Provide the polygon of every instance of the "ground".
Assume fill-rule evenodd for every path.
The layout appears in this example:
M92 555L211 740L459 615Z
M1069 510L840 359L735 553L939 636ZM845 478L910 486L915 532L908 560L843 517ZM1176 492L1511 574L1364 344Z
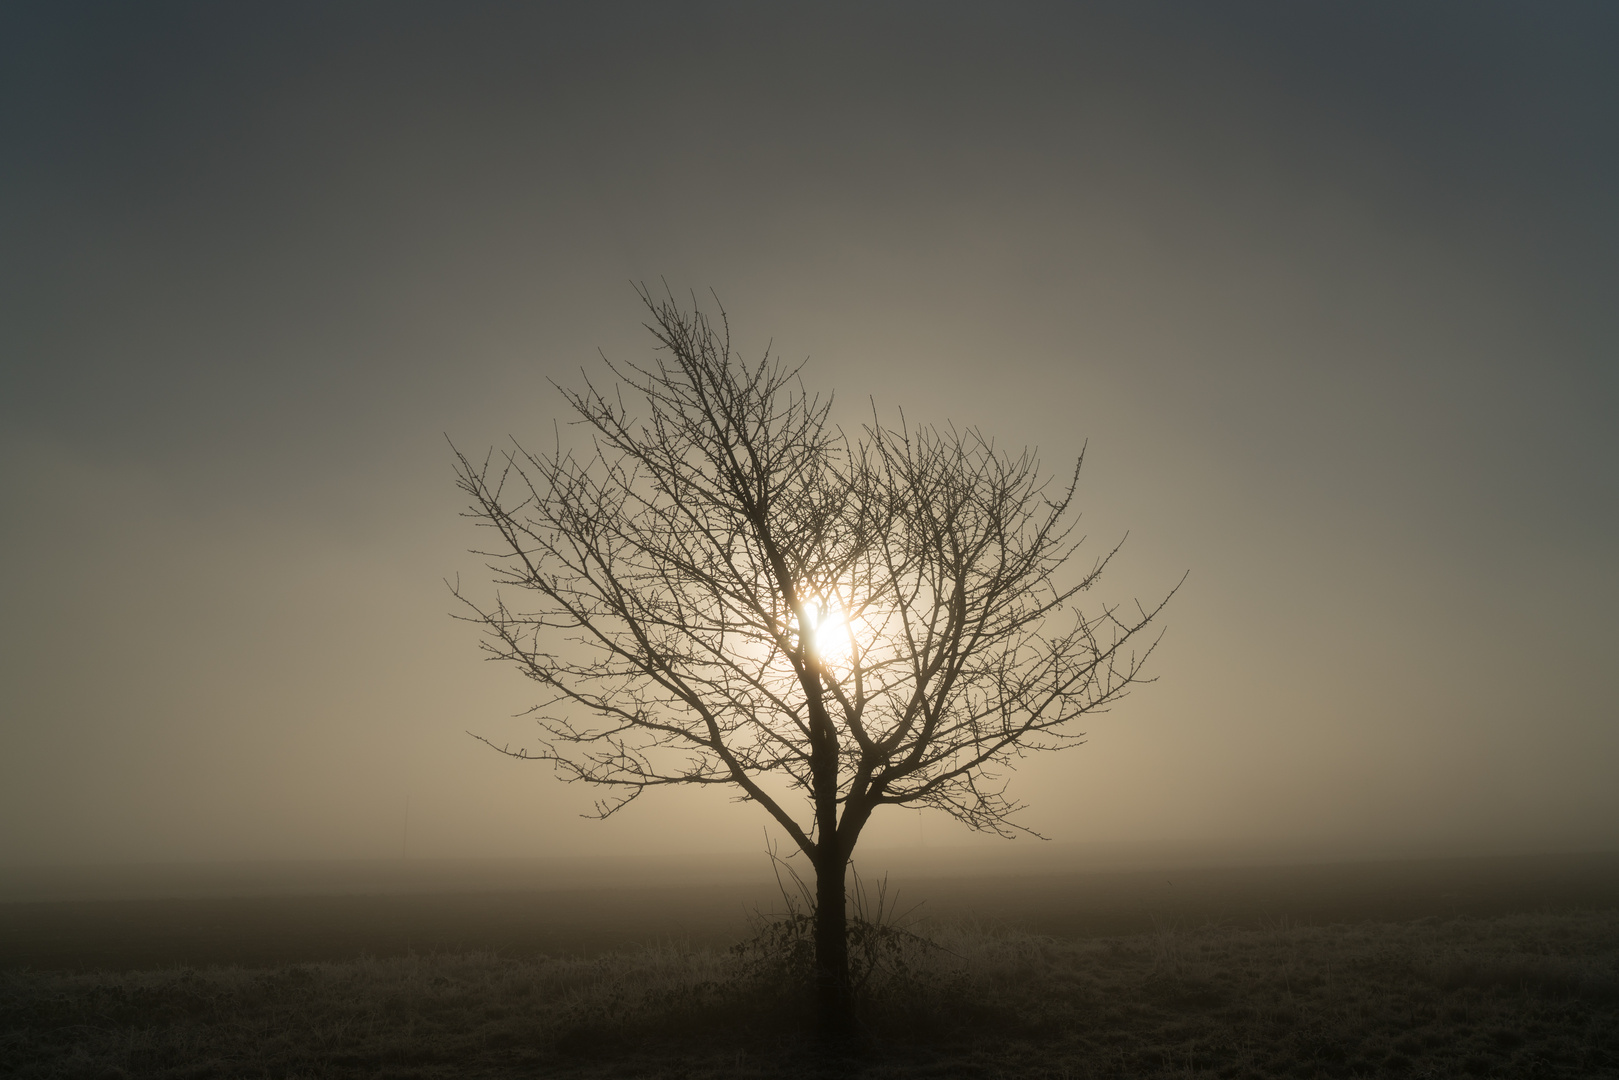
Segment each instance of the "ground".
M1185 874L1171 888L1217 900L1236 914L1143 910L1140 924L1102 932L1075 929L1076 911L1098 920L1105 882L1066 895L1058 885L1000 888L1002 912L951 907L975 886L933 889L947 901L882 952L862 1000L867 1042L846 1058L818 1051L785 954L778 948L733 948L704 939L542 953L531 936L509 949L412 947L391 955L353 953L340 928L274 943L241 939L238 958L216 954L253 922L200 922L188 940L175 912L198 916L197 901L127 903L0 905L0 1072L21 1077L436 1077L463 1076L1264 1077L1619 1076L1619 903L1607 896L1613 857L1584 864L1585 905L1526 902L1521 864L1492 891L1483 864L1455 864L1447 872L1344 867L1288 880L1338 881L1337 899L1365 907L1375 895L1348 882L1381 881L1390 917L1309 918L1331 895L1295 888L1300 915L1260 911L1277 902L1274 872ZM168 926L156 939L185 964L67 954L74 918L92 946ZM439 897L459 918L479 909L518 911L517 895L501 900ZM1474 881L1469 890L1398 889L1425 874ZM399 921L400 898L348 898L356 912L368 903ZM1409 917L1411 903L1473 907ZM1046 925L1029 916L1031 896L1044 897ZM276 947L310 955L262 959ZM558 900L528 897L538 912ZM1545 863L1540 888L1558 877ZM233 902L211 901L216 918Z

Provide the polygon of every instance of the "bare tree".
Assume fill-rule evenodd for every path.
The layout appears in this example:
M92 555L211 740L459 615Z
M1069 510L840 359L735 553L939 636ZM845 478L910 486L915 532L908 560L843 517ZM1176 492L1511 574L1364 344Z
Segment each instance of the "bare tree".
M977 432L870 423L852 440L829 422L830 399L806 394L796 367L769 356L750 366L733 353L723 309L716 320L641 291L660 350L647 366L608 362L616 386L561 392L594 439L590 452L510 450L476 462L457 452L459 487L472 498L468 515L494 535L485 551L498 584L522 593L521 604L500 594L486 607L455 591L486 631L484 649L516 664L546 692L533 711L544 738L535 748L496 748L607 789L596 810L604 818L655 786L724 785L762 806L808 857L815 871L817 990L824 1030L836 1036L852 1024L844 875L862 829L880 806L934 807L977 829L1012 835L1017 804L1006 794L1005 773L1022 754L1075 744L1074 721L1115 701L1136 681L1156 642L1142 635L1165 604L1084 615L1071 602L1094 584L1117 548L1079 569L1069 513L1079 472L1052 485L1028 451L1009 455Z

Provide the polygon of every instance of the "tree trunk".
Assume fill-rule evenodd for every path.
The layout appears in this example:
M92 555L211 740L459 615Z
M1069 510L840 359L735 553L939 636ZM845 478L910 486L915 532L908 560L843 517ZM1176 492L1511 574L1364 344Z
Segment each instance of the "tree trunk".
M846 1045L853 1040L855 1033L854 1007L849 966L845 880L845 861L835 838L832 843L822 843L816 853L816 910L815 914L816 992L821 1036L825 1042Z

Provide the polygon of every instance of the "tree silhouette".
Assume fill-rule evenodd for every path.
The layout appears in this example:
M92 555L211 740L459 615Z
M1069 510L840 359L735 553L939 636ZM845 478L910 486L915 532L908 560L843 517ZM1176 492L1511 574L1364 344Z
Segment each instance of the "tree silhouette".
M532 711L544 736L536 748L496 748L606 789L596 811L605 818L648 790L663 785L723 785L763 807L809 859L815 874L816 989L824 1033L837 1037L852 1030L845 878L854 846L874 811L883 806L933 806L975 829L1010 835L1017 829L1003 776L1018 755L1077 743L1074 721L1117 700L1140 676L1155 643L1142 635L1166 602L1085 616L1071 602L1095 583L1117 547L1079 570L1069 514L1079 471L1053 486L1028 451L1009 455L976 431L870 423L853 439L829 422L830 399L807 394L795 367L769 355L749 366L733 353L723 309L716 320L639 290L660 348L647 366L607 362L616 386L561 392L594 439L590 452L510 450L476 462L457 451L459 486L471 499L468 515L495 536L485 551L497 584L524 596L481 605L455 587L493 656L513 662L547 693Z

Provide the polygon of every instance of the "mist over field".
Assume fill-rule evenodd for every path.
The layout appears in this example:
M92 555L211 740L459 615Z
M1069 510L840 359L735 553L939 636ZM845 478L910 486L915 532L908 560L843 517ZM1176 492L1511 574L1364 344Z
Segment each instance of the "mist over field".
M554 388L651 353L631 281L721 298L743 357L779 349L854 429L876 408L1034 446L1059 475L1084 451L1078 502L1090 557L1129 537L1086 604L1153 602L1188 572L1145 686L1090 725L1085 747L1024 759L1012 780L1025 824L1054 842L988 840L933 812L878 812L863 843L878 862L998 845L1056 866L1535 854L1619 848L1619 466L1619 67L1619 16L1607 5L815 5L242 5L20 3L0 13L0 878L25 884L40 866L474 859L742 859L764 873L765 816L715 790L653 792L607 823L582 819L597 794L476 743L531 740L532 687L479 657L475 628L453 621L446 577L491 596L444 438L472 454L515 438L544 447L568 412ZM0 899L71 895L59 877Z

